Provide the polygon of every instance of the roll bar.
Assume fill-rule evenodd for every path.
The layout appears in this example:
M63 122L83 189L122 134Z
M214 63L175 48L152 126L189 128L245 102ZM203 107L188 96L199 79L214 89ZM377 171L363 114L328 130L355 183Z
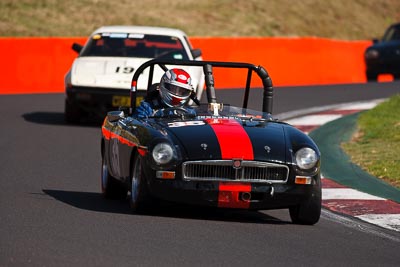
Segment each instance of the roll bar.
M246 81L245 95L243 101L243 108L247 108L251 82L252 76L252 72L255 72L261 80L263 85L263 98L262 111L267 113L272 114L273 98L273 88L272 81L267 71L261 66L256 66L252 64L240 62L201 61L179 60L170 60L152 59L142 64L134 73L131 84L130 97L130 114L132 114L136 108L136 101L137 85L139 76L146 68L150 68L147 89L153 84L152 78L153 79L154 68L156 64L165 71L168 69L166 65L183 66L198 66L203 68L205 79L207 99L208 103L216 103L217 101L214 85L213 67L224 68L235 68L248 69L248 73Z

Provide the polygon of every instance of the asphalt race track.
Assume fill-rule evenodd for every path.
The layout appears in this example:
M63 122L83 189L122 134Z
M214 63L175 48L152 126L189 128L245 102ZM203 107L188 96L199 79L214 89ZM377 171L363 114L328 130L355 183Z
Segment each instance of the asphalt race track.
M191 207L168 205L148 216L130 214L127 202L120 200L104 200L100 194L100 127L96 125L66 125L63 118L64 94L33 94L29 95L0 95L0 152L1 165L0 170L1 191L0 196L0 266L320 266L398 266L400 239L399 233L323 210L321 220L314 226L292 225L287 210L254 212L199 209ZM274 115L326 105L385 98L400 92L400 82L380 83L289 88L275 88ZM240 104L239 90L219 90L218 94L232 104ZM250 107L258 110L261 104L259 98L254 98Z

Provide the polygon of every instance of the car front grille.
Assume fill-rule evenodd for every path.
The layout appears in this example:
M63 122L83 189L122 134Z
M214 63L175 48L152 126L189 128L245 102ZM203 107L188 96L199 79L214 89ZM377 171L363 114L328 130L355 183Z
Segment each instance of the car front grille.
M277 164L265 162L233 160L213 160L209 161L190 161L183 163L183 180L210 181L222 181L262 183L268 182L269 183L284 183L288 180L289 168L285 165Z

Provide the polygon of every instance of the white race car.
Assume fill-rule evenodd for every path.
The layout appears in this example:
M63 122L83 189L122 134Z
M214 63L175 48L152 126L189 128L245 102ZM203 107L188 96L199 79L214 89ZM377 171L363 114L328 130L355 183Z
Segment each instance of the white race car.
M74 61L64 80L66 93L65 106L65 120L70 123L79 122L81 118L91 117L103 119L108 111L130 106L130 95L131 82L134 72L140 65L149 60L155 58L182 60L202 60L202 53L200 49L193 49L185 33L177 29L158 27L136 26L105 26L99 28L92 33L84 46L74 43L71 48L80 54ZM204 85L204 77L203 70L198 67L187 67L186 71L191 75L197 98L201 98ZM147 84L137 84L138 104L143 98ZM161 68L154 70L155 81L160 79L164 72ZM143 76L149 73L142 73Z

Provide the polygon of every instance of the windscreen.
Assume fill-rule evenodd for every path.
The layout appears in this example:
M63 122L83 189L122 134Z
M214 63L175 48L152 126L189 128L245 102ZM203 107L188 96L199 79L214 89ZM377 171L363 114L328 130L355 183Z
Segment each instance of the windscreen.
M222 105L215 115L214 112L207 104L202 104L199 106L192 106L196 111L197 116L200 116L213 118L236 118L240 119L265 120L272 120L272 116L270 114L263 112L250 109L247 109L239 107L227 105Z
M178 38L171 36L142 34L122 33L101 33L92 36L79 56L94 57L128 57L151 58L175 59L180 60L189 60L188 56L181 42Z
M398 26L394 26L389 28L386 32L383 38L382 37L382 41L387 42L387 41L391 41L400 40L400 25Z

